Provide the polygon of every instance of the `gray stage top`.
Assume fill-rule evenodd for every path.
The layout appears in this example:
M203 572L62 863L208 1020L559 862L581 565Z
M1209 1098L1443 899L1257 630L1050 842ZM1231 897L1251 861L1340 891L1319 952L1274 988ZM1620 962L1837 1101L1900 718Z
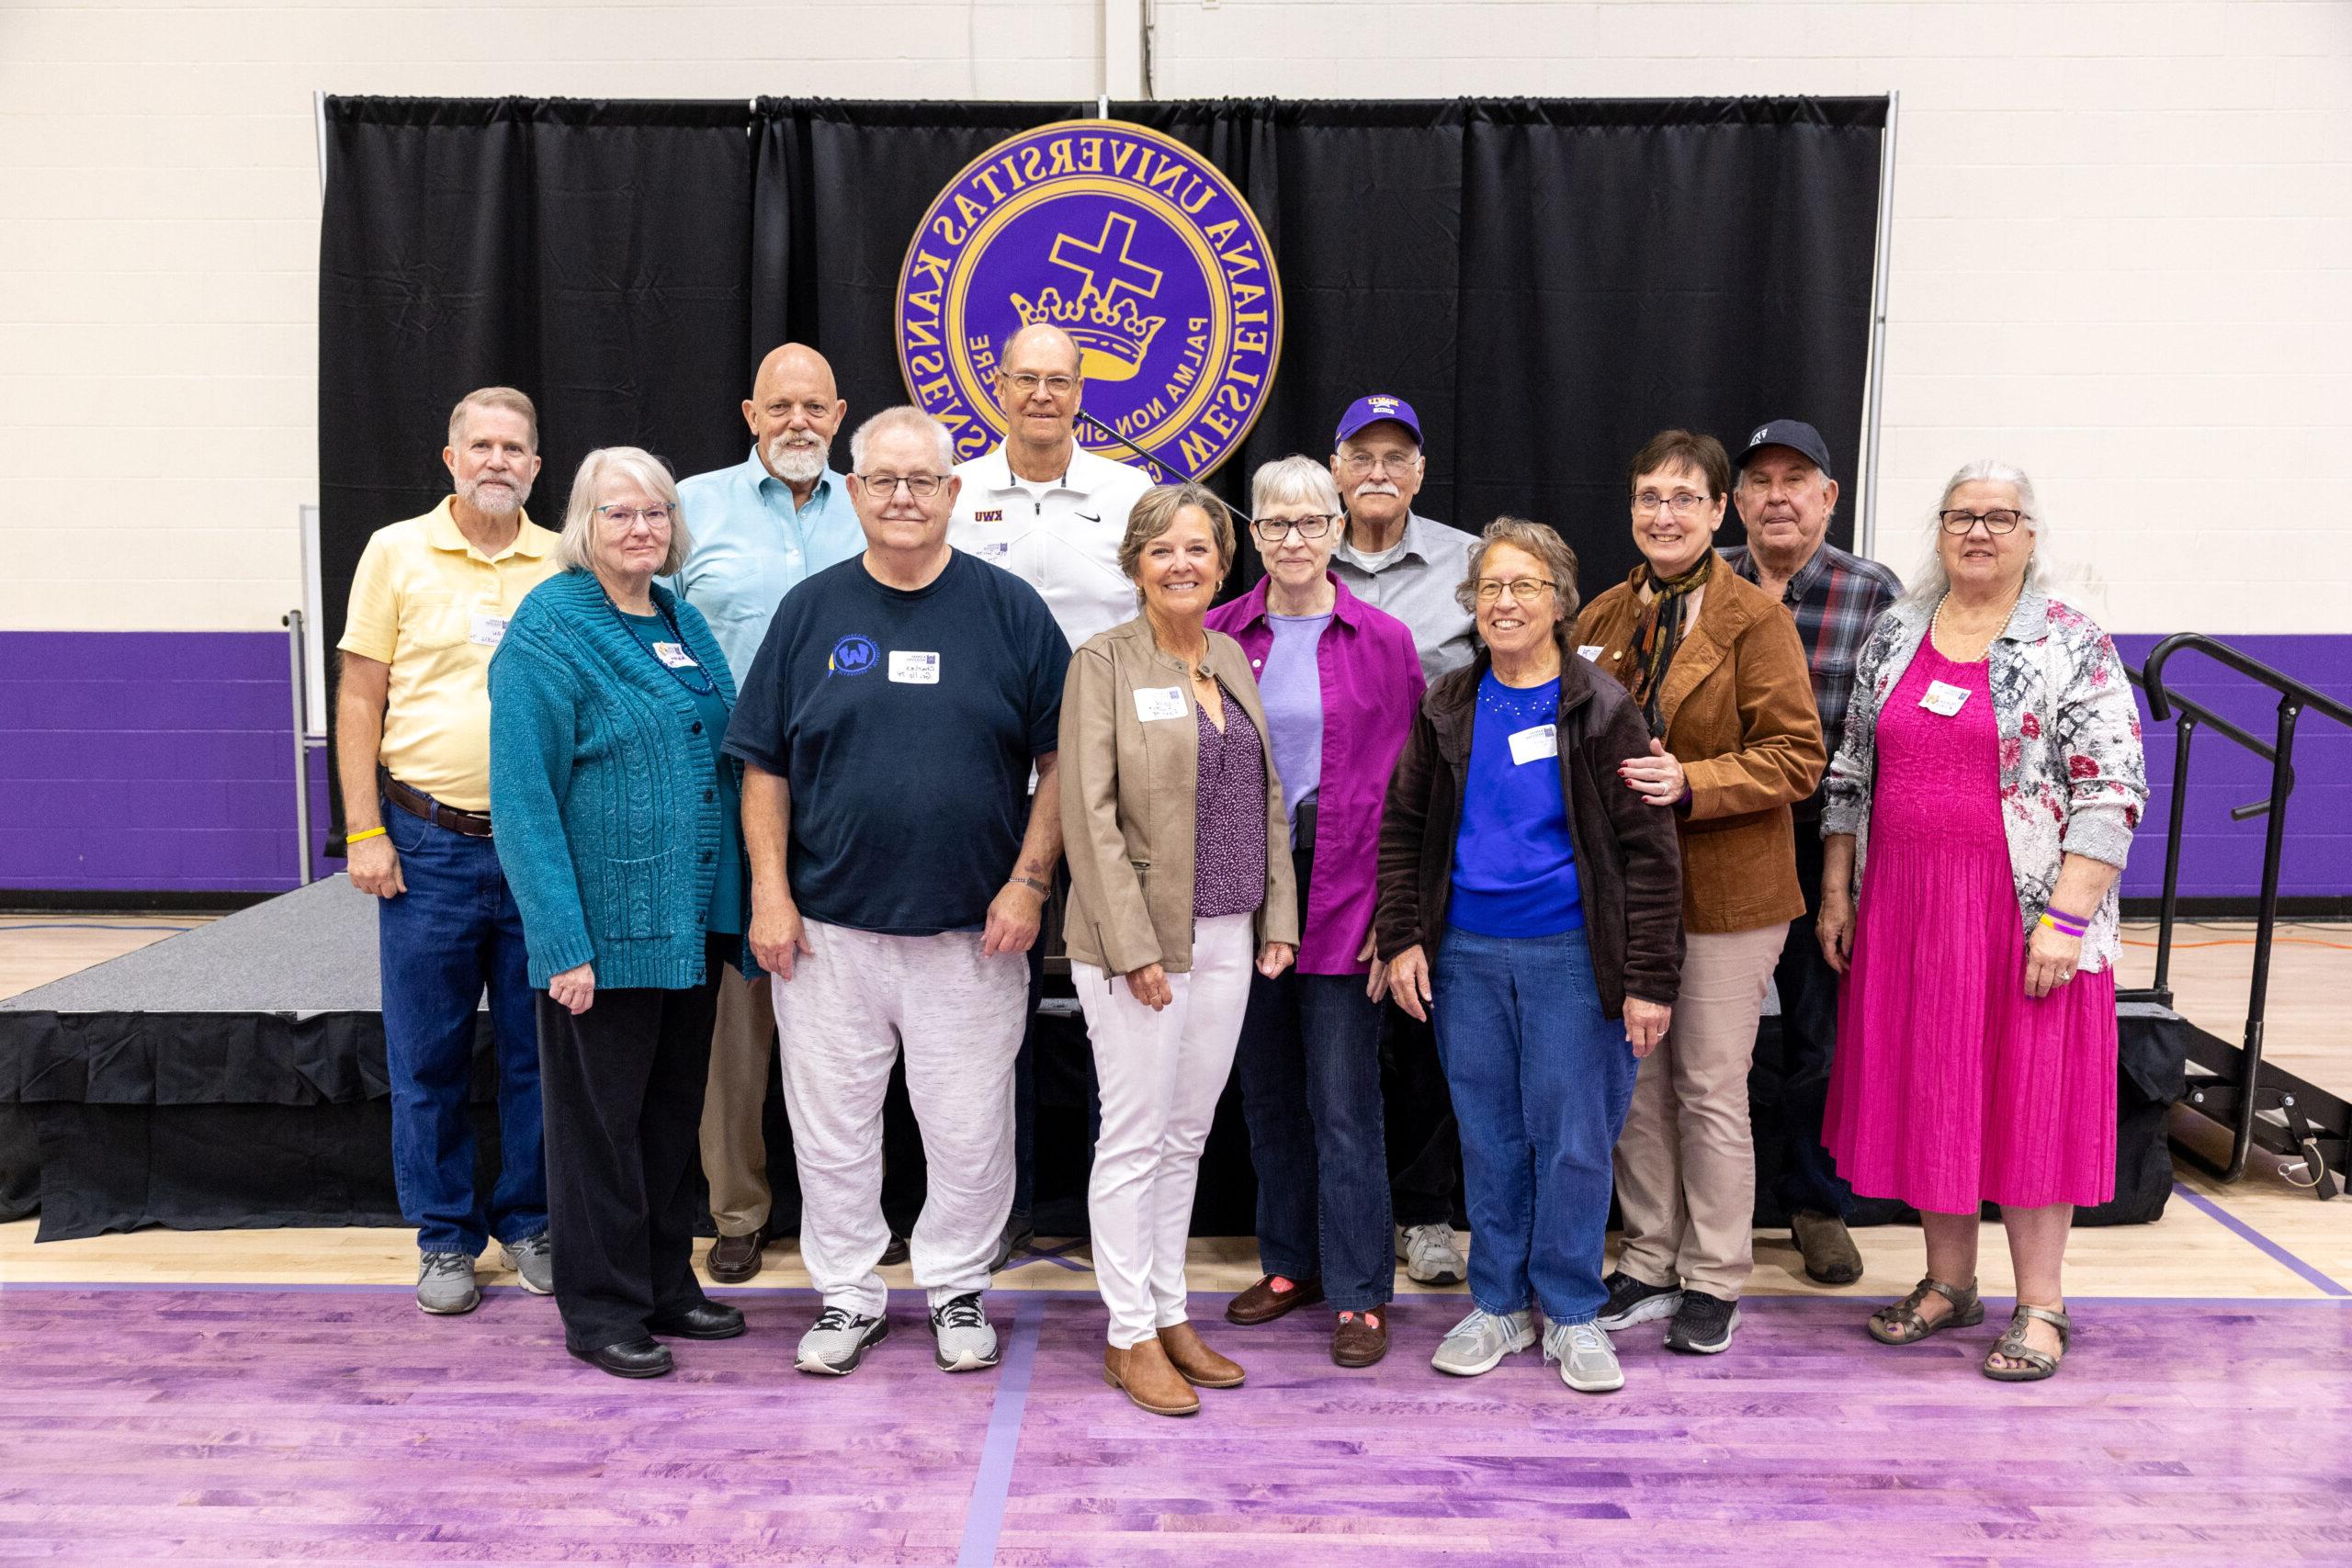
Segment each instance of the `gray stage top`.
M354 889L346 874L336 875L40 987L0 1000L0 1010L56 1012L279 1012L300 1015L380 1010L375 899Z

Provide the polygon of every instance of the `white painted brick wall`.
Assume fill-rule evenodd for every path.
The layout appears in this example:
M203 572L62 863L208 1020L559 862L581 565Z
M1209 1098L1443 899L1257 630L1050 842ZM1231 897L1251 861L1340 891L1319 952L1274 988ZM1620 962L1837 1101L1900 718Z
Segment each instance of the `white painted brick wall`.
M2352 509L2335 478L2352 444L2352 4L2277 0L1826 0L1808 5L1687 0L1156 0L1155 85L1161 96L1903 93L1879 553L1907 570L1941 476L1968 457L2004 455L2037 474L2059 548L2097 573L2091 598L2116 630L2352 631ZM0 487L46 503L6 510L13 570L0 575L0 626L261 629L299 600L295 507L314 496L317 196L310 92L730 97L750 96L1086 97L1102 89L1102 0L865 0L860 4L374 4L7 3L0 12Z

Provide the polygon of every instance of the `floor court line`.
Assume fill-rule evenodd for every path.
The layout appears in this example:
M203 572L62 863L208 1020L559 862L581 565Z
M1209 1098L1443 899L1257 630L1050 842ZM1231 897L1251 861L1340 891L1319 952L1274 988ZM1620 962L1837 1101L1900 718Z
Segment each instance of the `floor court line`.
M2260 1232L2250 1224L2185 1184L2176 1182L2174 1193L2331 1297L2352 1298L2351 1290Z
M957 1560L958 1568L986 1568L994 1562L1008 1500L1014 1461L1019 1445L1047 1292L1023 1292L1000 1371L998 1388L967 1511ZM1053 1292L1057 1295L1074 1295L1080 1292Z

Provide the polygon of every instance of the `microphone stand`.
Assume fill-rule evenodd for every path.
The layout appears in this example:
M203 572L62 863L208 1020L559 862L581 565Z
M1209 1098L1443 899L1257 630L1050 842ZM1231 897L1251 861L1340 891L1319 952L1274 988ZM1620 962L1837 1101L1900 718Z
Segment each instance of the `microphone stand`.
M1076 415L1076 419L1105 435L1142 458L1154 468L1167 470L1187 483L1200 483L1199 479L1174 464L1142 448L1091 413L1080 409ZM1244 530L1254 530L1256 519L1228 502L1227 506Z

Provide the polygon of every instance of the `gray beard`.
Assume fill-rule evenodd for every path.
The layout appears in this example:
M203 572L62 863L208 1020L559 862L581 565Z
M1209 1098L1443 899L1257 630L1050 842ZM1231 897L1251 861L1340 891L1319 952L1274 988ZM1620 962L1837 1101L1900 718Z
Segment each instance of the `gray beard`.
M770 443L765 455L767 465L775 475L788 483L802 484L813 482L824 473L830 456L829 443L799 446L789 446L781 440L775 440Z
M527 490L519 486L509 488L488 488L478 481L464 491L465 500L477 511L491 516L505 516L519 512L527 497Z

